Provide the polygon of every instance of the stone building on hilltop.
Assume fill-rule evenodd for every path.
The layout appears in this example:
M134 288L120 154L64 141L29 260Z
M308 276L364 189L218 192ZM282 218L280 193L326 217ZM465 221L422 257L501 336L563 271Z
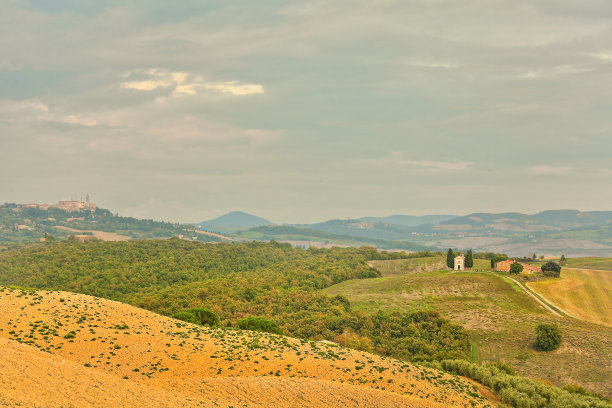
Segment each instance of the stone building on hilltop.
M461 271L465 270L465 256L463 255L459 255L454 258L454 267L453 269L458 271L461 270Z

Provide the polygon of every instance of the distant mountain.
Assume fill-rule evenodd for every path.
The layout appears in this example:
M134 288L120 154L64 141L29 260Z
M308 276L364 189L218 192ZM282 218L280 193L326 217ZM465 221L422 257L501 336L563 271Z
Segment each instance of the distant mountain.
M269 225L274 225L274 223L268 220L240 211L234 211L214 219L197 224L200 227L204 229L225 232L231 232L250 229L250 228Z
M431 215L421 216L399 215L391 215L393 216L379 217L363 217L358 220L371 223L379 223L400 225L412 227L428 224L436 225L444 221L458 217L455 215Z

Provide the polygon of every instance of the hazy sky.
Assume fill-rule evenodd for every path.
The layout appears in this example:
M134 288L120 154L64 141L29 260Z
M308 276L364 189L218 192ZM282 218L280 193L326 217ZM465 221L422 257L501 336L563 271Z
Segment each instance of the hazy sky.
M0 202L53 202L90 193L97 204L126 215L187 222L199 221L239 209L279 222L307 222L339 217L372 215L519 211L530 212L553 208L612 209L612 0L466 0L202 1L0 0Z

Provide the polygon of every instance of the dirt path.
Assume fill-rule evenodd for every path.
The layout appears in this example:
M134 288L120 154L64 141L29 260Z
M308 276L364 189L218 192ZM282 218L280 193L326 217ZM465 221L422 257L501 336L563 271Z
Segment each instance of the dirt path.
M549 305L543 301L538 297L529 289L513 278L507 277L512 281L522 290L531 297L539 304L547 310L553 314L560 317L564 317L563 316L555 310ZM572 316L570 314L561 309L560 309L564 314L565 312L568 316Z

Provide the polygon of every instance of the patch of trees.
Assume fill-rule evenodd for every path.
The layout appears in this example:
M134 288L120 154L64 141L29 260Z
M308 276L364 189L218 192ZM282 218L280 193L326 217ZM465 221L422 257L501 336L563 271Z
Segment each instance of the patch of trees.
M259 317L249 317L244 319L238 320L238 326L240 329L247 330L265 332L275 334L283 334L277 323L271 320L265 318Z
M557 349L560 345L562 340L562 336L560 330L557 325L551 324L542 324L536 327L536 339L534 345L534 349L541 351L552 351Z
M545 276L554 277L560 277L561 267L559 264L551 261L546 263L541 267L542 272Z
M453 248L449 248L447 254L447 256L446 263L449 268L454 269L454 259L456 255L455 254L452 249Z
M497 253L491 252L478 252L473 254L474 259L479 259L490 260L494 258L502 258L506 259L508 258L506 254Z
M473 258L473 254L472 249L471 249L467 251L465 257L465 267L468 268L472 268L474 264Z
M470 378L492 389L504 403L516 408L542 408L546 407L581 408L585 407L598 408L609 408L610 404L608 400L595 396L573 392L548 385L542 382L510 374L504 370L493 365L483 366L463 360L445 360L430 364L433 368L442 369L452 373Z
M507 260L509 258L505 255L495 254L496 255L491 258L490 257L491 266L492 270L496 268L496 264L499 262Z
M194 308L187 310L183 311L172 314L171 317L184 321L201 325L213 327L219 325L219 320L215 313L208 309L204 308Z
M0 284L54 290L64 290L116 300L193 323L226 327L258 327L266 329L273 326L257 326L257 317L273 322L283 334L305 339L335 341L347 346L409 360L428 360L446 358L467 358L469 347L467 331L432 312L412 314L372 314L352 309L349 301L344 296L328 296L320 290L347 280L379 277L380 273L366 264L370 259L390 259L396 257L396 253L382 254L373 247L318 249L301 250L288 244L255 242L237 244L223 243L214 245L171 239L116 242L56 243L0 252Z

